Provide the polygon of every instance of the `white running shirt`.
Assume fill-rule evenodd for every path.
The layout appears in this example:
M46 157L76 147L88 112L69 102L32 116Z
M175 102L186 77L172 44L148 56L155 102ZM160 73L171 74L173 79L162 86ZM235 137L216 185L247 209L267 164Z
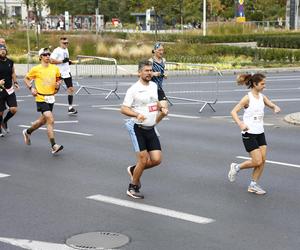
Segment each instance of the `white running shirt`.
M58 47L54 49L54 50L51 54L50 58L61 61L66 58L69 58L69 53L67 48L64 49L60 47ZM62 78L68 78L71 76L70 73L70 67L68 62L64 63L58 64L55 64L59 67L61 74Z
M243 121L248 127L249 129L247 132L253 134L259 134L264 133L264 120L263 122L264 114L264 108L265 106L263 98L263 94L259 93L259 99L255 98L251 92L248 93L249 101L249 107L244 110ZM246 133L245 132L241 132L244 133Z
M156 123L156 119L158 112L158 104L157 106L158 99L157 88L157 84L151 81L150 80L149 85L145 85L138 81L130 87L127 91L124 100L123 105L132 108L136 112L142 114L146 119L141 123L135 118L131 118L135 123L140 124L144 126L154 126Z

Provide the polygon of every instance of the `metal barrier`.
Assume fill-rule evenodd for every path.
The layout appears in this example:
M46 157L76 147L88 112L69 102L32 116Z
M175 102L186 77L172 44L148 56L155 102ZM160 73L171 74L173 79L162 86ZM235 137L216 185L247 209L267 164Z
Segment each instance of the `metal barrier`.
M93 90L104 91L109 92L104 99L108 99L111 94L114 94L120 100L120 96L117 94L118 84L117 78L118 68L116 59L112 58L99 57L91 56L78 55L75 62L76 70L76 74L77 84L79 88L76 93L77 94L82 90L86 91L89 94L91 94L89 90ZM78 84L80 79L84 79L88 77L93 77L111 77L115 79L115 82L113 88L107 88L96 86L82 85Z
M169 102L172 106L174 104L171 100L185 101L190 102L201 103L202 105L199 111L201 113L206 106L208 106L215 112L213 105L217 103L219 90L219 82L222 75L221 71L216 67L212 65L200 64L180 63L172 62L166 62L166 74L172 78L172 76L190 76L191 78L188 82L180 84L181 83L176 84L176 87L173 87L172 84L164 84L164 90L167 96ZM205 82L198 78L204 76L208 76L209 81ZM200 83L204 89L200 90ZM189 95L189 98L184 96ZM197 88L194 87L196 83Z
M37 62L39 62L39 60L38 51L29 51L27 54L27 71L28 71L34 66L38 64Z

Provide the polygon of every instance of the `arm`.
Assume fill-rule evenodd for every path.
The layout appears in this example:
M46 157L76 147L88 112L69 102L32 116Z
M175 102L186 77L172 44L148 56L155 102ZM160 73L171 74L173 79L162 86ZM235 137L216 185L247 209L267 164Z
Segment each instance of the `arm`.
M232 109L231 114L231 115L233 119L240 128L242 131L246 131L249 130L249 129L246 124L242 121L240 119L238 115L238 112L243 108L248 106L249 104L249 98L247 94L246 96L244 96L236 106Z
M264 96L263 98L265 105L272 109L274 112L274 113L278 113L282 110L270 100L269 101L268 97Z
M136 119L140 122L142 122L146 119L143 115L136 112L131 109L133 108L123 105L121 107L121 113L130 117L133 117L138 118Z
M14 85L15 88L18 89L19 89L19 84L18 84L16 75L14 66L13 65L12 72L12 78Z
M62 81L60 76L56 78L56 79L55 93L53 94L55 94L59 91L60 87Z
M37 95L37 90L33 87L32 82L33 79L30 79L27 75L24 79L25 84L28 89L30 90L32 95L35 96Z
M156 119L156 123L159 123L166 115L167 117L169 110L168 112L168 108L162 106L160 102L158 101L157 103L159 111L159 112Z

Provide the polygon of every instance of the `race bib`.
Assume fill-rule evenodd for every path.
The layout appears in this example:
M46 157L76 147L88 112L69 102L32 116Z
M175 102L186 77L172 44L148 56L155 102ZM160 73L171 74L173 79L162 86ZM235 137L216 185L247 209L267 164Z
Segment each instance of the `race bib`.
M51 96L44 96L45 102L51 104L53 104L55 101L55 96L53 95L49 95Z
M253 117L253 121L256 123L262 123L263 121L263 115L256 115L254 116Z
M11 88L7 89L6 88L6 92L9 94L7 95L10 95L14 93L14 87L12 86Z
M158 107L157 103L151 103L153 104L148 104L148 110L149 112L153 112L158 111Z

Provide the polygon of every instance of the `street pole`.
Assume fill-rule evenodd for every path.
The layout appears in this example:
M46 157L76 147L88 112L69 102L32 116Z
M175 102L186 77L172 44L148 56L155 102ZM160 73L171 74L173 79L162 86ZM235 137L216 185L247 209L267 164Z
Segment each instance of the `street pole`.
M207 26L206 21L206 0L203 0L203 36L206 36L206 24Z
M98 19L99 13L99 0L96 0L95 3L96 7L95 11L96 15L95 22L96 26L95 24L96 28L96 37L98 40L98 36L99 22L99 17Z
M6 0L4 0L4 17L5 25L5 29L7 29L7 9Z

